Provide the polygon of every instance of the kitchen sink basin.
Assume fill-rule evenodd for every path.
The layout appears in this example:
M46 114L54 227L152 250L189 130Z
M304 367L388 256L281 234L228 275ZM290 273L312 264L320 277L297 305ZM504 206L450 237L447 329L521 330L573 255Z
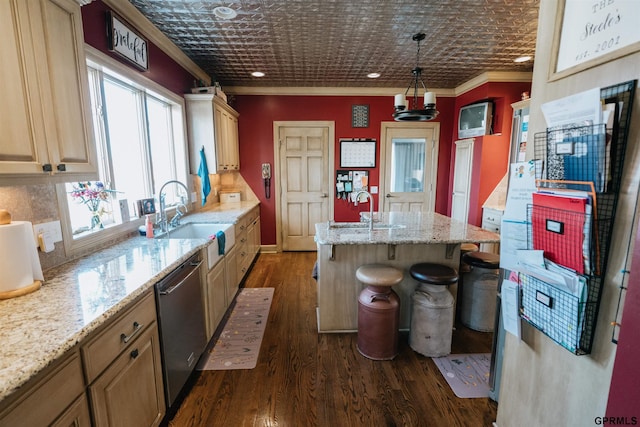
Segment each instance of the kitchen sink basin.
M329 229L369 229L369 223L367 222L329 222ZM399 229L406 228L406 225L400 224L396 224L378 223L374 222L373 227L374 230Z
M187 223L169 231L169 232L158 235L157 238L164 239L206 239L215 240L216 235L219 231L223 231L225 235L225 254L235 245L235 229L233 224L197 223ZM211 268L216 265L222 257L219 253L219 247L217 242L213 242L207 246L208 267Z

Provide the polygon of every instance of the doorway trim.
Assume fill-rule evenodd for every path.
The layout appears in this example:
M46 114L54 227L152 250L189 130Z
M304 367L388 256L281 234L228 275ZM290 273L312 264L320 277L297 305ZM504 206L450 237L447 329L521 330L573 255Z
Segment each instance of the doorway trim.
M335 172L335 121L273 121L273 128L274 165L273 172L275 176L274 185L277 189L274 202L275 206L276 224L276 252L282 252L282 216L280 202L281 195L280 168L280 145L279 136L281 127L327 127L329 144L328 151L328 165L329 170L327 174L328 202L328 212L329 220L333 220L334 216L334 206L335 186L332 179Z
M423 125L430 125L434 127L434 135L438 137L434 142L434 158L436 167L431 172L431 178L433 186L432 205L434 213L435 211L437 186L439 159L440 129L440 122L398 122L392 121L390 122L381 122L380 147L379 184L378 211L383 213L384 209L385 197L382 191L387 178L386 175L386 157L387 145L386 135L388 129L412 129L419 128Z

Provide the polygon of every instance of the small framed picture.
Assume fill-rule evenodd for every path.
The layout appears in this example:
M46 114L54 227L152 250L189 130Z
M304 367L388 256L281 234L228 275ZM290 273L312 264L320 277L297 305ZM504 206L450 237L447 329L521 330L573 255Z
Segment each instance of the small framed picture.
M137 201L138 213L140 217L141 217L148 214L152 214L156 213L156 211L155 202L153 198L150 198L146 199L142 199Z

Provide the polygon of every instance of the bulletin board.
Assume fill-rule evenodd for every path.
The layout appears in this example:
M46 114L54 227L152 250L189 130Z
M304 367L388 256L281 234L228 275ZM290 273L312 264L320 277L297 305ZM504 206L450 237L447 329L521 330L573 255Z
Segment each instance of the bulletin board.
M357 167L372 168L376 166L376 139L340 139L340 167L347 168Z

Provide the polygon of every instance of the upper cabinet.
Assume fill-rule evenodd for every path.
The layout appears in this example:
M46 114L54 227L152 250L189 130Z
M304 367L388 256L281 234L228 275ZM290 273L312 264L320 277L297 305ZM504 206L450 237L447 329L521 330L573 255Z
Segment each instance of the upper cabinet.
M5 31L0 41L0 142L0 183L7 177L41 176L49 179L53 176L60 181L70 181L97 178L97 164L91 122L88 80L85 61L81 11L77 2L72 0L10 0L0 2L0 24Z
M185 94L190 151L191 155L191 172L196 173L199 166L199 151L204 146L206 159L210 173L239 170L238 113L218 97L211 94ZM215 164L215 169L211 166Z

